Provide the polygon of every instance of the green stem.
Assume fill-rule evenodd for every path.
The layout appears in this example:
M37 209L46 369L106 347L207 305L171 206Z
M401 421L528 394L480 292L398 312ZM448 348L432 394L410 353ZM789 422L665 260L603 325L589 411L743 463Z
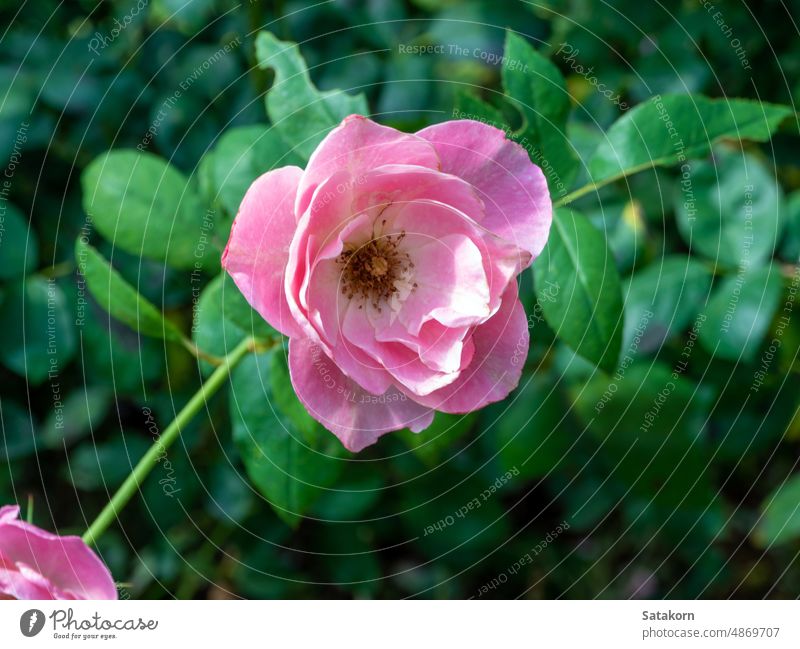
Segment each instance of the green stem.
M669 158L660 158L630 167L618 173L603 179L597 182L593 182L583 186L562 197L553 203L554 207L558 208L568 204L587 194L594 192L607 185L650 168L661 166L669 162Z
M94 544L138 490L143 481L158 462L161 456L179 436L182 430L207 401L226 381L231 370L246 354L254 349L254 340L248 337L238 345L222 362L184 407L142 458L108 503L90 526L82 538L89 545Z
M214 366L219 366L225 362L225 359L205 352L189 339L184 336L180 341L183 347L199 360L203 360Z

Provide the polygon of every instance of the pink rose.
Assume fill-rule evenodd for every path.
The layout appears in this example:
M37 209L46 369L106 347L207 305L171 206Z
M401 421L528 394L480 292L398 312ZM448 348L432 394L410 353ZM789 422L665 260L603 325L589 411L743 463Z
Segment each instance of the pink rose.
M264 174L253 183L243 200L221 262L251 305L275 328L290 338L288 360L294 390L311 415L339 437L348 450L359 451L385 433L406 427L418 433L430 424L435 410L464 414L506 397L518 384L528 343L528 329L515 278L542 251L548 236L553 211L545 179L523 148L506 138L501 130L475 121L449 121L409 135L353 114L329 134L314 152L305 170L290 165Z
M19 506L2 506L0 510L0 599L42 600L99 599L117 599L117 591L113 580L107 568L91 549L78 537L52 534L19 519Z

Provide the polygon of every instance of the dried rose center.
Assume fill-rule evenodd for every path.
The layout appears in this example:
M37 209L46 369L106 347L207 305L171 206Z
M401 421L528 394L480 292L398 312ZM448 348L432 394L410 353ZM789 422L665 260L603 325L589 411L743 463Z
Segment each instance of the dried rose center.
M381 236L360 245L346 244L337 261L342 267L342 293L350 299L357 297L372 301L372 305L380 311L380 304L399 292L401 282L407 280L409 271L415 267L408 255L399 247L406 235L404 231L398 234Z

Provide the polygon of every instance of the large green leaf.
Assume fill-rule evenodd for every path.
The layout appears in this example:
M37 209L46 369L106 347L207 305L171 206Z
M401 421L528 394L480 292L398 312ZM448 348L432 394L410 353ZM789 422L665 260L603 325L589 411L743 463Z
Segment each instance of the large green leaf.
M555 211L548 243L534 265L536 293L545 319L560 338L579 354L606 371L612 371L616 365L621 347L623 323L623 307L620 281L613 258L601 233L582 215L571 210L561 209Z
M33 386L42 383L50 374L57 385L60 373L72 357L75 349L75 334L66 299L61 289L55 280L30 275L26 280L17 279L4 296L0 311L0 329L4 333L0 337L0 360L9 369L28 380Z
M570 97L561 74L556 66L540 54L520 36L508 30L506 34L505 51L506 62L502 69L503 84L506 94L524 117L524 124L515 137L528 151L533 161L541 167L547 176L552 195L565 195L578 172L579 160L567 137L566 124L571 108Z
M684 173L675 189L677 226L687 244L707 258L729 268L760 263L772 256L783 231L785 220L785 207L782 193L776 182L774 172L769 170L755 157L736 150L717 148L712 161L695 162L691 163L691 172Z
M214 184L213 190L217 193L220 201L229 214L235 215L248 188L255 179L274 168L290 165L302 165L302 159L287 146L277 129L259 125L251 125L229 129L220 139L212 154L212 176Z
M589 169L593 183L600 183L625 176L650 167L682 163L691 158L703 157L710 151L713 144L724 138L766 141L777 128L781 121L793 112L787 107L743 99L712 99L695 95L669 95L662 97L657 95L649 101L637 106L618 119L607 132L607 136L590 159Z
M175 341L181 341L183 336L177 327L163 316L157 308L142 296L115 271L97 250L79 238L76 242L75 254L79 272L95 300L110 314L133 329L145 335Z
M725 278L715 290L705 312L706 317L699 334L700 341L709 352L728 360L750 362L755 360L781 299L783 285L780 271L775 265L762 268L753 268Z
M201 349L207 353L221 357L226 355L248 335L264 339L277 339L281 336L251 308L227 273L222 273L207 284L201 293L194 311L194 320L192 329L194 342ZM214 368L203 360L201 367L204 373L208 373Z
M301 518L321 495L334 484L342 469L341 444L332 434L322 428L305 410L294 393L286 365L285 350L281 345L270 351L246 357L233 372L231 380L231 414L234 438L251 481L264 496L280 518L293 527L298 525Z
M198 264L205 269L219 267L218 252L206 244L213 229L213 223L209 222L195 183L190 183L182 173L160 158L149 153L132 150L114 150L99 156L87 167L82 176L83 205L99 231L116 246L132 254L165 262L177 268L192 269Z
M655 351L669 338L681 332L702 309L709 297L712 275L709 269L702 263L682 255L670 255L632 275L622 290L625 297L625 327L623 337L623 349L630 355Z
M275 70L275 80L266 97L267 112L274 127L279 131L287 145L293 147L296 153L307 159L328 132L350 114L367 114L368 108L364 94L353 96L339 90L322 92L316 89L311 81L306 64L296 43L280 41L270 32L261 32L256 39L256 55L260 68Z
M753 532L753 537L756 543L762 548L784 543L800 537L800 475L794 475L785 482L766 498L762 504L762 511L761 516Z
M232 351L246 337L247 333L224 316L222 284L225 277L221 273L208 283L201 292L194 310L194 316L192 330L192 337L197 347L214 356L223 357ZM203 374L208 374L213 370L213 366L205 361L201 361L200 366Z

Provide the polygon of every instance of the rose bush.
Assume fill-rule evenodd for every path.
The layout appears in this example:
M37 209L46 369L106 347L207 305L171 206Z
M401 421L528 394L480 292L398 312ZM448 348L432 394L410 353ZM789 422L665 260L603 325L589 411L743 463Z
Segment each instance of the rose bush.
M19 506L5 506L0 508L0 599L50 600L97 599L117 599L117 590L108 569L92 550L79 537L55 535L19 519Z
M356 115L348 117L320 143L305 168L285 166L260 176L245 194L221 262L248 301L270 325L289 337L289 367L294 390L311 415L335 434L349 450L358 451L376 441L381 434L407 427L418 433L430 424L435 411L467 413L504 398L517 386L528 345L527 321L518 297L516 277L543 251L551 223L552 208L544 175L522 147L506 138L503 131L473 120L449 121L408 135Z

